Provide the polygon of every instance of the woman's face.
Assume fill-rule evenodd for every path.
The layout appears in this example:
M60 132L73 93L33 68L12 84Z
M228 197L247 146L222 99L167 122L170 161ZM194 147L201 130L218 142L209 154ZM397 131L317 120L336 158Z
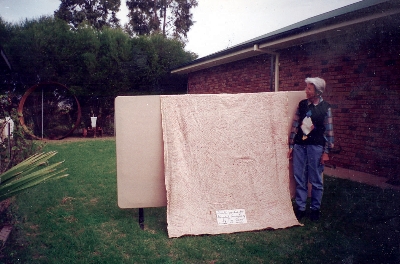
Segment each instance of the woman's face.
M309 83L307 83L305 90L307 99L310 99L316 97L317 93L316 92L315 86L313 84Z

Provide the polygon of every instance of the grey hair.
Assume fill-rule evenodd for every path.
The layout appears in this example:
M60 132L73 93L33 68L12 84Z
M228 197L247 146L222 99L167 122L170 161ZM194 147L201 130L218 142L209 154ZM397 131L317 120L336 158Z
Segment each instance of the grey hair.
M321 94L325 91L326 85L326 83L324 79L317 77L313 78L306 78L305 81L306 83L310 83L313 84L316 90L319 94Z

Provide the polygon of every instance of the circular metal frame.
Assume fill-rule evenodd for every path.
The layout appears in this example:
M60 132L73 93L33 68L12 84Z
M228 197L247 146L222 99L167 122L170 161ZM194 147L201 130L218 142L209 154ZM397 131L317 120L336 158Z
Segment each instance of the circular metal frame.
M33 138L41 140L42 138L38 137L30 132L26 125L25 126L25 122L23 114L23 109L25 102L30 94L36 90L38 88L44 86L50 86L48 85L58 86L65 89L69 91L69 89L65 86L59 83L55 82L43 82L45 83L40 83L33 86L28 89L22 97L18 107L18 114L20 123L24 129L26 133L27 133ZM71 129L71 130L67 132L68 133L64 135L54 139L56 140L60 140L68 136L73 133L75 129L79 126L81 118L81 108L78 100L76 96L74 94L73 96L77 104L78 110L78 114L77 119L74 125Z

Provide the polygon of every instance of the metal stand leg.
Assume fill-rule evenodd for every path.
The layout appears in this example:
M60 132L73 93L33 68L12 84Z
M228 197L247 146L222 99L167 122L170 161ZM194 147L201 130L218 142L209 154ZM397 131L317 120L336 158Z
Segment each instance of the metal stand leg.
M144 212L143 208L139 208L139 225L142 230L144 230Z

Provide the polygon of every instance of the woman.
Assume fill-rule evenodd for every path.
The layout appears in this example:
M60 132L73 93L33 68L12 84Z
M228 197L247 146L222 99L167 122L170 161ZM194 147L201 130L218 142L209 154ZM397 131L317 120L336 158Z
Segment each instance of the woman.
M315 78L305 78L306 86L305 90L307 99L300 101L293 123L292 129L289 141L290 147L288 155L289 159L293 157L293 168L296 185L296 193L295 200L296 204L295 213L298 220L305 216L307 198L308 194L308 182L310 182L312 187L311 194L311 202L310 206L311 212L310 217L313 222L319 219L321 202L323 193L323 181L322 176L325 161L329 160L328 154L333 145L333 135L332 116L330 104L323 100L321 95L325 91L326 83L322 78L317 77Z

